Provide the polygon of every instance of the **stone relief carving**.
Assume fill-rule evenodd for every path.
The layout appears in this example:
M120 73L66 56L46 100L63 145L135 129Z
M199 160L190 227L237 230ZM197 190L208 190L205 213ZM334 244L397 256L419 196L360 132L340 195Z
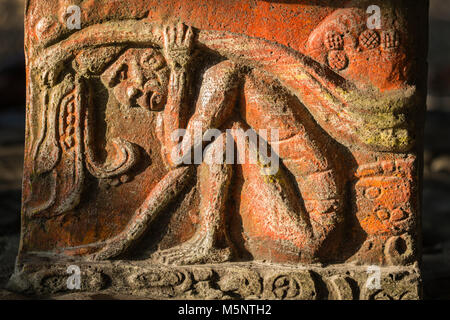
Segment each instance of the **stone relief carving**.
M282 266L276 267L252 265L251 269L241 265L186 267L167 267L151 268L146 264L131 264L127 263L117 264L107 262L94 267L80 266L84 276L81 285L81 291L95 292L103 289L106 295L110 292L119 292L146 297L150 296L162 299L174 298L179 299L219 299L226 300L239 299L254 300L258 299L295 300L315 300L319 299L342 300L403 300L414 299L419 293L419 287L411 287L410 283L417 280L418 274L407 269L386 270L381 279L381 289L366 287L367 276L362 268L346 268L346 273L338 267L334 269L320 269L292 270L292 267ZM45 270L37 270L31 266L25 271L33 275L29 284L35 292L42 294L60 294L67 291L66 282L68 277L65 263L56 265L48 265ZM113 277L118 273L124 277ZM18 274L17 279L22 275Z
M132 271L134 265L129 265L122 286L172 297L206 296L212 298L343 299L387 297L402 298L406 292L359 292L361 279L349 276L334 276L313 271L260 272L244 267L235 273L219 268L238 261L305 264L353 261L357 264L406 265L416 263L416 240L414 236L418 207L414 195L417 166L414 122L418 97L415 85L398 85L408 76L408 69L397 71L397 65L403 61L408 39L391 22L382 30L367 30L362 10L351 8L335 10L310 33L304 54L270 41L229 32L200 30L182 23L162 24L143 19L102 22L90 26L40 50L30 65L30 76L35 84L29 92L32 102L28 115L28 137L24 195L24 213L26 221L40 221L24 239L23 253L53 255L101 265L108 259L143 260L150 266L157 265L161 270ZM281 163L276 173L262 174L268 165L258 152L256 163L207 163L207 159L225 154L224 141L245 142L240 152L247 155L252 149L245 131L278 130L278 138L257 136L258 141L266 141L272 153L276 151ZM355 71L369 54L384 61L383 69L395 80L374 86L372 73L364 79ZM48 240L52 245L32 246L33 237L41 237L48 223L67 228L65 238ZM199 132L204 139L209 129L218 129L219 135L212 139L195 140L172 137L176 129L185 129L190 138ZM70 234L77 228L68 219L98 219L96 230L80 229L78 237ZM182 160L191 160L199 149L204 158L198 165L174 160L173 149ZM163 222L171 214L178 222L173 225ZM114 197L130 198L120 206ZM108 126L113 118L124 124ZM211 269L194 267L213 264Z
M283 168L275 175L261 178L258 165L243 165L240 169L246 178L242 191L243 201L247 195L252 200L252 208L241 202L241 213L251 215L256 219L267 219L267 224L254 231L255 237L264 237L303 262L320 261L322 247L332 234L338 233L344 221L344 182L337 172L332 153L333 149L313 120L314 116L338 117L346 120L354 139L359 139L357 119L351 110L352 99L361 93L348 81L329 76L324 68L305 56L291 54L282 47L266 45L263 54L255 57L253 43L243 45L242 41L257 42L257 39L233 38L238 54L246 56L248 66L229 60L224 60L212 66L204 73L196 104L186 94L191 89L189 70L195 35L193 29L182 24L162 27L144 22L117 22L123 29L140 23L142 34L136 34L137 41L152 41L161 47L109 49L100 53L110 63L104 71L87 59L79 59L90 48L98 40L107 24L94 26L88 31L72 36L83 40L84 46L77 55L78 69L103 71L96 76L122 106L127 108L140 107L150 112L158 112L156 134L161 144L161 153L169 172L157 185L120 235L106 241L100 251L93 255L92 259L108 259L120 255L144 233L158 213L188 184L194 170L193 166L177 166L171 159L170 152L177 146L170 133L181 127L192 133L200 123L202 134L212 128L237 128L244 129L281 128L280 140L268 142L278 146ZM76 49L70 47L78 42L69 38L57 47L49 47L37 62L36 70L47 68L43 97L46 126L39 129L34 142L34 175L47 177L53 184L50 199L43 205L27 206L30 215L37 215L55 205L56 198L61 199L52 212L57 215L73 210L79 202L84 182L85 168L96 179L105 179L125 175L139 160L139 153L135 145L119 137L111 139L116 152L106 156L106 161L102 164L96 160L92 130L93 90L89 77L78 72L65 74L59 67L73 59L66 54ZM154 256L161 262L187 264L230 261L233 255L233 245L230 241L225 225L225 207L230 191L234 168L227 164L214 166L200 166L200 224L195 235L182 245L158 253ZM327 62L342 66L333 68L341 71L349 58L339 55L347 43L340 29L326 32L324 43L329 52ZM197 37L226 56L228 49L223 47L229 34L200 33ZM400 221L410 208L391 208L392 212L383 214L385 207L377 206L378 218ZM362 47L374 49L379 35L364 31L360 37ZM283 57L288 65L295 63L296 67L287 70L278 61L276 73L271 64L274 54ZM65 163L61 172L74 177L72 181L58 177L54 168L61 162ZM402 141L398 146L388 146L377 142L368 148L394 149L408 147ZM303 105L283 85L296 88ZM187 145L191 141L182 141L183 149L189 152L199 146ZM361 200L371 196L378 190L367 190ZM313 92L316 96L314 102L307 100ZM90 33L97 33L98 37L89 39ZM48 61L55 61L56 66L47 66ZM59 186L57 181L62 181L69 185ZM345 126L340 123L332 132ZM270 183L265 183L262 179L270 179ZM333 109L324 113L326 107Z

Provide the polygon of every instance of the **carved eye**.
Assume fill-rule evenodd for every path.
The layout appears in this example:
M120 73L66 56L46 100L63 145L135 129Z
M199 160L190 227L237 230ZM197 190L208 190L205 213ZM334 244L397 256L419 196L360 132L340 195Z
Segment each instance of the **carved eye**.
M141 65L146 65L144 66L151 65L149 66L153 65L156 61L155 57L153 52L147 52L143 54L141 58Z
M160 69L164 66L164 59L161 55L157 54L153 50L151 51L145 52L142 56L140 61L142 66L149 68L154 71L156 71Z

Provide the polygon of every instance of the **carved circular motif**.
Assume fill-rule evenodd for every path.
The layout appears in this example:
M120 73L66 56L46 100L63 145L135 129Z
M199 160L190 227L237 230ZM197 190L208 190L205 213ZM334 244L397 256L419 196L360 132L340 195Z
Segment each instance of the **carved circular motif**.
M360 34L359 41L361 45L364 49L374 49L380 46L380 37L378 33L374 30L367 30Z
M390 215L389 211L387 209L383 208L376 211L376 213L378 218L382 221L389 219Z
M341 70L345 69L348 65L348 58L344 51L338 50L333 50L328 53L328 57L327 58L328 64L332 69L340 71Z
M286 277L287 276L281 276L274 281L274 285L273 292L277 298L281 299L286 298L291 298L295 297L299 294L300 290L300 289L299 285L295 279Z
M373 200L378 198L381 194L381 189L377 187L370 187L365 190L365 197L370 200Z
M343 49L344 45L344 43L343 36L340 34L333 31L331 31L326 34L324 43L326 48L329 50L336 50Z
M395 265L404 264L410 261L414 256L414 246L412 237L407 234L403 234L405 235L391 237L386 243L384 252L386 257L387 262L391 265Z
M318 297L316 285L310 272L300 273L275 274L265 280L264 289L265 287L265 298L272 299L288 299L286 300L295 299L312 300Z

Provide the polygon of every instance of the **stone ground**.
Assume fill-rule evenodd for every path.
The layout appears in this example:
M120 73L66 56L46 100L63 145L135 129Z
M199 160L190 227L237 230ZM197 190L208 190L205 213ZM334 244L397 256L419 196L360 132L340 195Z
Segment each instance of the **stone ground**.
M425 145L425 174L423 196L423 240L424 244L423 263L424 295L426 299L450 299L450 54L450 8L448 0L431 0L430 47L429 63L430 67L430 84ZM17 39L17 34L22 34L21 28L22 22L20 5L23 0L0 0L0 30L1 48L8 48L9 52L0 49L0 94L2 98L0 105L0 299L21 299L25 298L3 289L13 269L16 253L18 249L20 222L21 176L23 160L24 120L24 91L23 56L21 52L21 41ZM53 299L93 300L112 299L130 299L134 297L89 293L81 294L76 293L57 297ZM14 55L10 52L13 47L17 48Z

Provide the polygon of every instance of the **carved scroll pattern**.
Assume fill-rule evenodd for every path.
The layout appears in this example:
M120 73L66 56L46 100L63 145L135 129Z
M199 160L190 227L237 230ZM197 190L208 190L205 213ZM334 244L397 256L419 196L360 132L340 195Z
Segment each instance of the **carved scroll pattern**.
M80 266L83 274L80 292L93 292L105 290L110 293L132 294L149 298L165 299L169 298L184 299L222 299L231 300L235 299L258 300L264 299L277 300L400 300L417 299L420 295L419 286L411 287L410 283L418 278L418 274L414 270L404 271L382 270L381 288L368 288L366 284L368 277L364 270L352 271L350 276L339 272L334 276L314 270L291 271L282 269L276 270L269 265L262 269L253 270L242 266L232 265L225 267L212 266L198 267L185 267L173 268L136 265L105 264L94 267ZM34 271L31 265L30 270L29 290L41 294L51 294L67 292L67 267L63 265L56 265L40 271ZM123 277L113 276L118 273L123 273Z
M53 216L60 215L74 209L80 202L85 180L85 168L97 179L105 179L121 175L130 170L138 162L138 151L133 144L120 138L116 138L111 141L116 148L115 161L100 164L96 161L93 150L91 116L93 105L89 98L92 94L87 79L77 74L73 75L68 73L60 83L52 85L46 83L42 94L41 117L42 124L32 142L32 178L31 193L25 204L26 211L29 216L36 216L46 211L45 216ZM48 199L42 203L35 204L33 193L41 191L44 187L48 189ZM54 80L58 75L54 74Z

